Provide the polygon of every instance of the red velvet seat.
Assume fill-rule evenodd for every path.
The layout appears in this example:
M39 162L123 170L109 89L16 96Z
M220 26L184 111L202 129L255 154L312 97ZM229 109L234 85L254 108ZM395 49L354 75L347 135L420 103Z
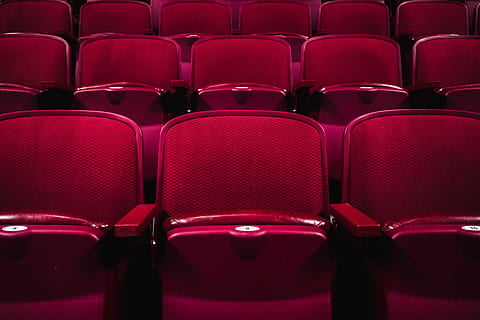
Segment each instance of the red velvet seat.
M66 319L119 319L126 309L125 292L126 268L130 260L127 253L126 237L139 236L150 222L155 206L142 204L141 154L141 131L132 121L120 116L105 113L85 111L29 111L0 115L0 163L0 264L2 289L0 293L0 312L2 319L46 319L57 320Z
M240 13L240 32L243 34L268 34L277 36L287 41L290 45L292 49L292 57L293 61L300 61L300 57L301 47L304 42L312 33L310 21L310 10L308 6L300 2L282 1L257 1L244 4L241 8Z
M195 43L192 48L192 85L197 95L193 108L197 110L220 109L261 109L287 111L290 107L289 95L291 84L291 51L288 43L275 37L259 36L218 36L203 39Z
M341 138L344 126L359 115L378 110L396 108L407 104L408 93L402 86L400 51L398 44L389 38L373 35L330 35L311 38L303 46L302 78L313 93L310 105L306 111L325 126L329 159L329 174L331 178L340 178L341 146Z
M0 3L0 33L17 32L29 32L50 34L71 37L73 37L72 20L72 10L70 6L67 2L58 0L12 0Z
M396 37L407 36L412 37L418 40L421 37L442 34L461 34L465 35L469 33L468 24L468 10L466 5L460 2L456 1L409 0L400 4L397 8L396 21L396 28L395 33Z
M159 160L158 196L157 201L168 216L163 224L167 240L162 270L163 296L163 319L233 319L331 319L330 274L331 263L327 242L328 220L321 216L328 202L328 193L323 132L319 125L310 119L294 114L269 111L209 111L194 113L173 119L162 129Z
M321 35L324 34L371 34L385 36L390 36L389 10L383 1L339 0L322 3L320 6L318 18L318 26L317 33Z
M70 83L70 49L66 41L56 36L28 33L0 34L0 101L2 101L0 108L0 113L32 109L36 109L39 105L38 100L39 95L46 93L48 89L69 87Z
M332 215L352 236L357 237L355 251L362 253L362 263L368 267L356 269L370 271L371 291L363 287L360 292L371 292L371 308L375 310L376 316L371 318L394 320L406 319L465 320L474 317L480 305L480 294L476 288L480 283L477 273L480 263L478 254L480 222L480 210L478 182L480 178L480 154L478 147L480 140L480 118L478 114L449 110L397 110L372 113L354 120L346 129L344 151L343 204L332 205ZM345 290L353 290L351 285Z
M79 26L79 37L87 36L92 34L103 33L144 34L153 34L151 12L149 4L139 1L130 1L124 0L120 1L102 0L97 1L90 1L86 3L80 8Z
M181 101L181 97L174 93L175 87L184 85L179 82L179 47L173 40L164 37L152 36L120 35L100 35L82 42L80 46L76 75L77 89L74 93L78 104L85 108L112 112L122 114L129 117L142 127L144 135L145 165L145 179L150 180L155 178L157 162L158 138L161 126L166 120L170 113L175 111L176 100Z
M464 36L446 35L444 36L435 36L422 39L415 44L413 50L413 58L412 81L413 86L424 88L432 88L437 95L430 99L426 99L426 104L431 107L437 105L436 102L440 96L447 108L464 110L476 112L480 112L480 105L479 101L480 95L480 60L472 53L480 49L480 38L477 36Z
M231 13L229 8L221 3L211 2L189 1L191 2L174 2L168 3L161 7L160 11L159 26L159 35L171 37L181 45L183 61L190 61L191 57L191 48L192 44L203 36L214 35L229 35L232 33L231 26Z

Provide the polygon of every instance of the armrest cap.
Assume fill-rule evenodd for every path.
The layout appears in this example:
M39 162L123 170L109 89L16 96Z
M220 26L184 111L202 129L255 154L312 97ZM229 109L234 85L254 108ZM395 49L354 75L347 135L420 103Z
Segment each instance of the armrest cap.
M356 237L373 237L380 236L381 234L380 224L365 214L361 211L351 205L347 203L341 204L332 204L330 207L332 216Z
M132 210L120 219L114 226L114 235L117 237L129 237L138 236L144 231L146 226L151 222L153 218L156 213L157 206L154 204L140 204L135 206Z

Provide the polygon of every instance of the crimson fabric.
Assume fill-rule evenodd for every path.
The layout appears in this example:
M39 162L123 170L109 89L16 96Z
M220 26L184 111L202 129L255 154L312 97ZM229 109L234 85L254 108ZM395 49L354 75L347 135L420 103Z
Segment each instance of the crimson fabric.
M414 54L413 85L420 85L431 82L437 82L440 87L444 87L456 85L471 84L480 82L480 61L474 53L480 51L480 37L464 36L438 36L436 37L429 37L419 41L414 47Z
M398 86L402 86L400 67L400 50L398 44L386 37L362 35L338 35L334 36L324 36L312 38L305 43L303 50L303 79L315 81L315 88L321 88L329 85L353 83L358 82L362 83L369 82L386 84Z
M152 24L150 8L148 4L138 1L104 1L93 1L85 3L80 9L79 36L86 36L91 34L100 33L111 32L129 34L144 34L152 31Z
M23 116L12 118L0 118L0 164L0 192L1 198L0 209L5 215L9 210L11 215L24 215L27 219L33 212L44 213L64 217L56 220L65 220L69 217L104 224L111 224L131 210L139 201L137 191L138 186L137 141L136 133L131 124L109 118L84 115L41 115L36 116Z
M160 151L161 159L160 193L159 198L163 209L171 216L195 212L201 212L239 210L265 210L290 211L316 215L325 209L326 187L323 182L322 141L317 128L308 123L285 117L280 113L270 112L271 116L243 115L205 116L177 123L167 129L163 129L164 143Z
M94 40L82 43L79 52L79 60L77 64L77 87L91 86L119 82L129 82L149 85L158 88L169 88L171 84L170 80L178 79L178 48L174 42L165 38L153 36L114 36L104 38L100 37Z
M374 34L378 35L389 36L389 9L383 2L377 1L354 1L348 0L346 1L338 0L321 4L319 11L318 22L318 34Z
M396 35L399 36L403 35L424 36L440 34L468 34L468 11L465 4L455 1L439 1L411 0L402 3L397 7L396 24Z
M345 186L345 200L380 223L405 219L413 215L427 214L432 212L443 213L447 212L480 211L480 190L477 185L480 180L480 153L478 149L480 142L480 119L472 114L466 113L460 116L460 113L448 115L437 114L433 111L424 111L411 114L384 113L380 116L357 122L347 129L347 143L349 150L346 164L348 168Z
M0 4L0 33L17 32L31 32L51 34L55 34L72 35L72 18L71 7L67 2L58 0L37 0L31 1L23 0L17 1L7 1Z
M311 34L310 27L310 12L308 7L300 3L290 2L252 2L244 5L241 10L240 21L240 25L241 33L247 34L266 33L293 33L308 36Z
M328 229L329 224L327 220L321 217L305 213L267 210L231 210L229 211L218 211L205 213L199 212L179 214L168 218L164 221L164 230L167 231L176 228L184 227L218 225L283 225L310 226L318 228Z
M227 83L239 83L262 84L272 85L281 88L290 89L290 49L287 43L274 38L258 37L232 37L210 38L207 40L195 43L192 48L192 57L193 85L195 89L200 89L212 85Z
M69 84L69 51L67 43L59 37L35 34L9 34L7 35L0 35L0 83L9 83L22 85L37 88L42 88L42 82L52 82L65 85Z
M231 34L231 20L229 8L223 4L212 2L177 2L167 4L162 7L160 12L159 33L161 35L168 36L180 34L199 34L226 35Z

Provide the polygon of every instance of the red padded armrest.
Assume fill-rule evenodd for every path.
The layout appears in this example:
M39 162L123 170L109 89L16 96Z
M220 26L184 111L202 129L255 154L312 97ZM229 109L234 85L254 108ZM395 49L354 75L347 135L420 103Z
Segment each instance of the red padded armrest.
M157 206L154 204L141 204L136 206L128 213L117 222L114 226L114 235L117 237L129 237L138 236L144 231L146 227L152 220L156 213Z
M41 83L42 89L48 90L49 89L58 89L69 92L73 92L75 90L73 86L71 86L64 84L58 83L54 81L42 81Z
M192 89L191 88L186 81L182 80L170 80L170 84L173 91L181 91L188 92Z
M425 82L410 86L406 88L409 92L419 91L422 90L426 90L431 89L431 90L440 88L440 82L438 81L427 81L429 82Z
M293 91L295 92L308 89L310 91L314 88L315 84L315 80L302 80L301 82L297 84L293 87Z
M381 234L380 224L366 215L361 211L351 205L347 203L341 204L332 204L330 207L332 216L341 224L355 236L360 237L369 237L380 236Z

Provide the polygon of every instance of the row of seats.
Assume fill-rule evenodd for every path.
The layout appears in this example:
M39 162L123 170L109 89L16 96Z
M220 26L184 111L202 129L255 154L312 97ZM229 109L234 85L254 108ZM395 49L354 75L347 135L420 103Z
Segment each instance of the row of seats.
M161 35L166 36L193 34L225 35L235 33L249 34L268 33L294 34L298 36L309 37L313 34L363 33L390 36L390 16L388 7L382 1L342 0L321 3L316 21L311 22L311 12L309 7L302 2L278 1L257 1L244 3L240 9L238 26L232 25L231 8L224 4L215 2L171 2L153 10L154 22L153 27L150 5L139 1L123 1L102 0L87 2L80 8L78 37L83 37L91 34L109 32L136 34L152 34L154 29ZM468 12L466 4L453 1L411 0L400 4L397 9L394 37L417 37L438 34L469 34ZM34 32L52 34L61 34L74 37L71 8L67 2L59 0L12 0L0 3L0 32ZM479 6L476 7L477 16L474 33L479 34Z
M0 34L0 61L2 65L0 96L1 112L52 107L77 108L108 111L123 114L137 122L144 130L148 155L145 175L148 181L155 178L157 137L162 123L174 116L185 112L218 109L259 109L293 111L309 115L326 126L330 158L330 177L339 179L341 175L339 164L341 135L345 125L354 118L364 113L383 109L420 106L457 108L478 112L480 108L478 100L480 60L473 54L480 44L480 39L475 36L434 36L418 41L413 50L412 87L403 87L399 45L390 38L372 35L345 35L316 37L308 40L303 47L300 82L292 86L292 72L289 45L279 38L260 36L222 36L206 38L193 44L192 77L191 87L180 77L178 45L170 39L157 36L102 35L83 41L80 46L76 68L75 88L70 87L69 47L65 41L55 36L35 34Z
M160 262L161 300L151 302L154 309L162 306L161 320L274 319L278 320L349 319L353 308L358 319L385 320L423 319L432 320L474 320L480 305L478 271L480 151L480 114L447 110L389 110L368 114L354 120L346 127L344 143L343 203L330 206L324 130L321 125L306 116L274 111L206 111L181 116L167 122L160 135L158 184L156 204L143 205L141 176L142 156L141 129L131 120L116 114L94 111L19 111L0 116L0 278L2 285L0 304L1 319L71 319L110 320L125 319L124 307L137 308L129 319L154 319L140 316L142 309L124 299L128 296L146 298L142 290L131 292L131 285L145 280L129 262L139 246L151 225L155 225L155 242L159 244ZM350 266L349 250L357 254L356 269ZM357 306L359 300L374 311L370 316ZM357 277L368 280L359 289ZM346 310L350 310L348 318L337 317Z

